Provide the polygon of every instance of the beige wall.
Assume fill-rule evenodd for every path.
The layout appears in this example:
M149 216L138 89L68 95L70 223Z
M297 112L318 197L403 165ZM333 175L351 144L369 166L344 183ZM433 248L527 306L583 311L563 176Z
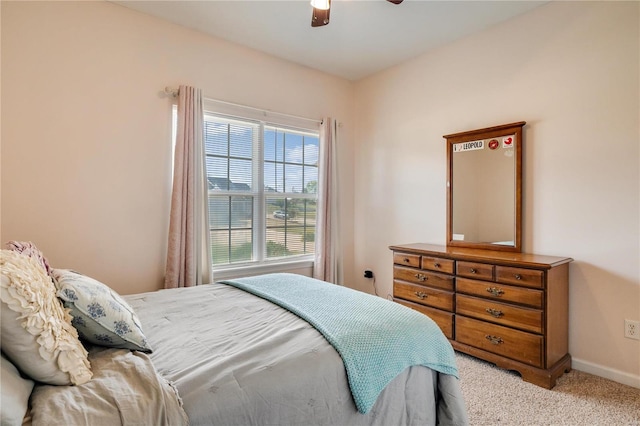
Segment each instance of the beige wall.
M2 2L2 244L10 239L33 240L55 266L73 268L100 279L123 294L159 289L164 272L171 176L171 100L162 95L163 87L190 84L201 88L207 97L310 118L337 117L343 124L341 128L344 141L351 139L352 83L204 35L107 2ZM344 159L340 173L343 188L341 210L346 229L351 229L353 220L351 144L345 142L338 153ZM352 263L352 232L343 235L345 261Z
M444 134L523 120L529 123L525 131L524 250L571 257L570 348L576 367L640 387L640 342L622 338L624 318L640 319L639 104L638 3L553 2L516 19L355 84L298 66L107 3L14 3L2 1L1 241L26 238L40 246L56 267L72 267L102 280L124 294L159 288L163 276L170 186L170 101L159 93L166 85L191 84L202 88L208 97L308 117L336 116L342 122L340 152L341 212L347 283L372 293L371 282L362 278L362 269L373 269L380 295L391 293L391 244L445 241L445 192L446 156Z
M372 267L378 278L379 292L392 292L390 245L416 242L445 243L445 206L446 149L442 135L523 120L529 124L525 127L524 174L524 250L541 254L569 256L575 259L570 268L570 350L577 368L601 374L640 387L640 342L623 338L624 318L640 320L640 278L639 77L639 2L552 2L517 18L359 82L356 86L357 135L355 189L355 228L356 270Z

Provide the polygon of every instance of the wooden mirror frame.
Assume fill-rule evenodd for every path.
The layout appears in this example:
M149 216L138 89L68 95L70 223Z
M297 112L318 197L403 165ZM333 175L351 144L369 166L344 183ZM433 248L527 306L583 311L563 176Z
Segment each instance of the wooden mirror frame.
M442 136L447 140L447 246L486 249L500 251L521 252L522 226L522 174L523 126L527 123L523 121L497 126L452 134ZM453 233L453 146L457 143L495 138L516 134L515 159L515 225L514 245L493 244L486 242L476 242L453 240Z

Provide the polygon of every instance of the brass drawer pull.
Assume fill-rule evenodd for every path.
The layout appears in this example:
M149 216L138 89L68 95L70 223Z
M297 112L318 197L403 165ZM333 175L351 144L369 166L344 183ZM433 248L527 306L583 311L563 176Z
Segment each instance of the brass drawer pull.
M428 278L427 276L421 273L416 273L415 276L420 282L423 282L427 280Z
M428 297L428 294L427 294L423 292L415 292L414 294L422 300L423 300Z
M403 257L403 262L408 263L410 262L410 259L405 257L404 259Z
M436 268L440 268L442 266L438 263L434 263L434 267Z
M504 315L502 311L490 308L486 308L485 311L491 315L496 318L499 318Z
M521 280L522 278L523 277L519 274L515 274L515 279L517 280Z
M505 292L503 290L495 287L488 287L490 288L485 288L487 289L485 290L494 296L499 297Z
M474 268L471 268L470 271L473 275L474 274L478 271Z
M503 339L497 336L487 335L484 337L492 343L492 344L497 345L504 343Z

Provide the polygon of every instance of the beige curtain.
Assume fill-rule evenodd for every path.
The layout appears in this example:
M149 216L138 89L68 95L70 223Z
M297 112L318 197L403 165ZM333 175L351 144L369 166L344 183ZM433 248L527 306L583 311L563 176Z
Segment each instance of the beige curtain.
M187 287L210 282L211 274L208 223L208 189L204 159L203 130L203 97L200 89L180 85L178 97L178 119L174 161L173 186L171 202L170 221L165 279L165 288Z
M314 273L315 278L338 284L343 283L339 235L338 210L337 206L338 192L337 165L337 123L335 119L325 118L322 123L320 130L319 176L318 189L318 200L316 218L317 222L316 229Z

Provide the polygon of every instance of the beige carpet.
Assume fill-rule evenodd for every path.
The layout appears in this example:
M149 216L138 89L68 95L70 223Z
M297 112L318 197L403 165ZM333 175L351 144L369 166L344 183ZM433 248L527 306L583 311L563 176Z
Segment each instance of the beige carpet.
M551 391L522 381L518 373L500 369L491 364L457 352L457 358L462 390L464 395L471 425L569 425L574 426L591 425L595 426L604 425L620 426L627 425L640 426L640 389L624 385L583 372L574 370L562 376Z

